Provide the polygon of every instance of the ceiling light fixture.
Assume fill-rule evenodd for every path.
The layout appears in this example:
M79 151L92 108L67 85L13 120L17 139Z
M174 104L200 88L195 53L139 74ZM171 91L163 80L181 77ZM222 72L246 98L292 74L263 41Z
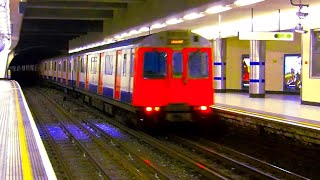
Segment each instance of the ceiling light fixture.
M177 24L183 22L183 19L179 18L181 19L174 18L172 19L170 19L166 21L166 24L171 25Z
M191 13L186 15L183 17L183 18L187 20L191 20L199 18L204 16L204 14L202 13Z
M265 0L236 0L234 3L235 5L240 6L244 6L253 4L264 1Z
M168 26L164 23L160 24L162 23L158 23L153 25L152 24L151 29L157 29L162 28Z
M231 9L233 9L229 6L223 6L219 5L221 6L215 6L208 8L205 12L209 14L214 14L230 10Z
M140 32L148 32L149 30L149 28L147 27L143 27L138 30Z
M131 30L129 33L129 35L132 35L139 34L139 31L135 30Z

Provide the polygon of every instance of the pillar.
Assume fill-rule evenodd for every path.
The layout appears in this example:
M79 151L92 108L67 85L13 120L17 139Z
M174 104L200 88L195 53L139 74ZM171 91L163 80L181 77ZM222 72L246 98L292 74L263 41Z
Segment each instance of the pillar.
M250 78L249 89L250 97L255 98L264 98L265 96L265 66L266 52L265 54L266 46L266 41L256 40L251 40L250 43L251 52L250 53Z
M226 61L225 57L226 53L226 40L224 39L219 38L214 41L214 84L215 92L225 93L226 91L226 75L225 71Z

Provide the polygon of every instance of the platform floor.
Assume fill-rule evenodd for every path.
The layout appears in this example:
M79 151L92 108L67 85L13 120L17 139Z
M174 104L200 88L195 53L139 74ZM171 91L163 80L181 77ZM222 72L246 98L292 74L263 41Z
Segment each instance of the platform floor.
M0 179L57 179L54 172L34 121L19 84L15 81L5 80L0 80L0 161L1 159L0 168Z
M248 93L215 93L215 107L228 107L257 113L266 114L277 117L286 119L294 122L301 123L305 125L310 125L314 127L320 127L320 107L316 106L304 105L301 104L301 99L299 95L292 95L270 94L266 94L266 98L250 98Z

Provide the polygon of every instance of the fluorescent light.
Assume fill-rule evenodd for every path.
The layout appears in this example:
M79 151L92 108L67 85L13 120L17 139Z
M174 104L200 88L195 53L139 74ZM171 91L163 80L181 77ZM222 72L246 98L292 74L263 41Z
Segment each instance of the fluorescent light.
M180 18L181 19L174 18L172 19L168 19L170 20L166 21L166 24L170 25L177 24L182 22L184 21Z
M123 33L120 35L122 38L127 37L130 35L128 33Z
M132 35L139 34L139 31L135 30L131 30L129 33L129 35Z
M186 15L183 17L183 18L187 20L191 20L199 18L204 16L204 14L202 13L191 13Z
M231 7L227 6L214 6L209 8L205 11L205 12L209 14L214 14L226 11L232 9Z
M143 27L139 29L139 32L148 32L149 30L149 28L147 27Z
M164 23L160 24L161 23L158 23L153 25L152 24L151 29L157 29L162 28L168 26Z
M240 6L244 6L253 4L264 1L265 0L236 0L234 3L235 5Z
M123 37L121 35L117 35L113 38L117 39L121 39Z

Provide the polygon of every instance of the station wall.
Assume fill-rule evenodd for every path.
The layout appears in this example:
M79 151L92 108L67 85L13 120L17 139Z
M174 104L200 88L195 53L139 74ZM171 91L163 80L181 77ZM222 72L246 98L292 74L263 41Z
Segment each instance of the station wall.
M283 58L285 54L301 54L301 34L295 34L294 41L266 41L266 67L265 71L266 87L266 91L283 91L283 84L284 60ZM241 62L243 54L250 54L250 41L239 40L238 37L233 37L231 38L227 38L226 42L227 46L226 55L226 88L229 90L241 90L242 62Z

